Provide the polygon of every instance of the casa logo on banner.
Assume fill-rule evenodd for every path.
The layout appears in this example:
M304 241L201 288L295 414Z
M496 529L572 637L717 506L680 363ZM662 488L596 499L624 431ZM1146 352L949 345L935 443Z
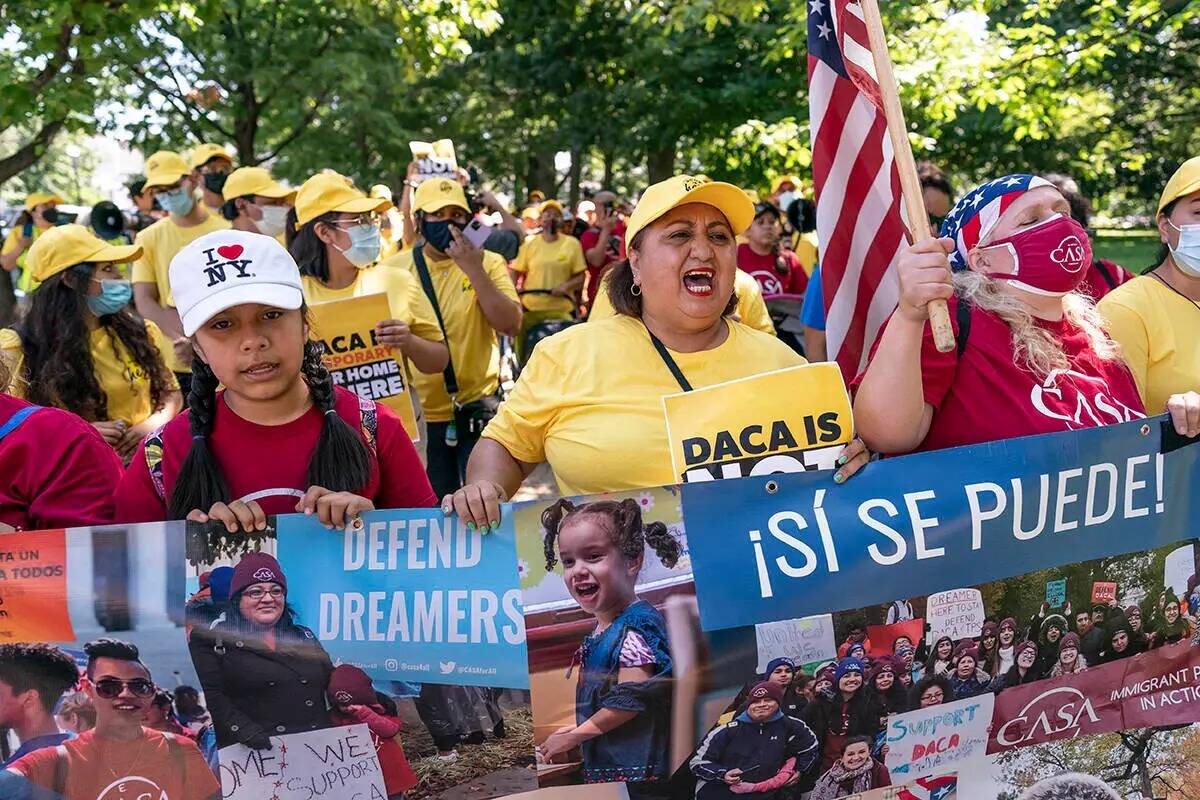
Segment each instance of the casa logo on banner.
M419 437L414 402L403 368L390 347L381 344L376 340L375 327L377 322L392 318L388 299L383 293L362 296L313 305L310 310L314 332L325 348L324 362L335 384L353 392L364 399L374 400L397 412L411 438L417 442Z
M839 369L832 362L795 367L665 397L663 401L674 472L685 483L782 473L835 469L838 455L853 436L850 401Z

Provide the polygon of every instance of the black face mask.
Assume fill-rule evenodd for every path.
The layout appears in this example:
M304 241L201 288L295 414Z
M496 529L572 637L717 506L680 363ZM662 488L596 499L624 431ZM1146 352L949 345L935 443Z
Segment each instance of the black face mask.
M557 233L561 229L563 224L561 220L557 219L553 219L549 225L545 228L552 233Z
M57 225L60 219L58 209L55 207L50 207L41 211L41 215L44 221L52 225Z
M217 194L221 194L224 186L228 177L228 173L205 173L203 176L203 181L205 188L209 191Z
M442 220L434 221L426 219L421 222L421 233L426 242L433 248L444 253L453 240L451 226L458 228L460 232L466 226L451 220Z

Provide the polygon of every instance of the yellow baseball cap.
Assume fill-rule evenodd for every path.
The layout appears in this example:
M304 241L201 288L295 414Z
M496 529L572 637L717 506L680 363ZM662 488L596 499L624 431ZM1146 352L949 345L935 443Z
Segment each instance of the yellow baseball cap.
M41 282L75 265L86 262L102 262L123 263L135 260L142 255L142 245L112 245L99 238L87 227L77 224L68 224L49 229L39 236L30 247L27 258L34 281Z
M350 179L336 172L324 172L313 176L303 183L295 196L295 207L297 218L297 229L323 214L331 212L354 213L381 212L392 206L391 202L385 199L369 197L354 186Z
M233 159L227 150L221 145L205 143L200 145L193 149L190 155L190 163L191 169L198 169L214 158L222 158L229 161L232 164Z
M37 206L42 204L51 202L58 203L65 203L64 199L60 196L52 193L34 192L27 196L24 207L25 211L31 211Z
M470 209L463 188L457 181L443 178L430 178L421 183L416 189L414 197L414 210L425 212L434 212L448 206L460 207L469 213Z
M550 199L541 203L537 208L538 217L539 216L549 209L556 209L561 215L563 212L563 206L556 200Z
M143 190L149 189L160 186L171 186L192 172L186 161L176 152L163 150L152 154L146 161L146 180Z
M800 190L802 185L799 177L785 175L776 179L773 185L772 192L779 192L784 183L791 183L796 190Z
M1196 156L1184 162L1171 177L1163 190L1156 215L1161 214L1165 206L1179 198L1200 191L1200 156Z
M261 196L275 199L282 198L294 201L296 190L285 186L275 181L267 169L260 167L241 167L230 173L225 182L222 194L224 200L228 201L238 197Z
M637 233L677 206L689 203L703 203L715 207L725 215L735 235L739 235L749 228L754 218L754 205L741 189L731 184L722 182L706 182L691 175L678 175L649 187L642 196L626 223L625 241L628 248Z

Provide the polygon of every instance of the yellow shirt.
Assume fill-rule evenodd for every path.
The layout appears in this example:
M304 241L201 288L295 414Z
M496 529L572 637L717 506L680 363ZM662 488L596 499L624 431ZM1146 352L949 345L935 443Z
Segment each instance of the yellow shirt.
M1099 308L1111 337L1120 345L1123 358L1131 370L1148 414L1162 414L1171 394L1195 390L1200 382L1200 308L1153 277L1141 276L1118 287L1100 299Z
M795 235L793 250L805 270L807 275L811 276L819 257L819 243L816 232L810 232Z
M523 288L527 290L541 289L549 290L586 271L587 266L582 247L577 238L560 232L554 242L548 242L539 234L528 237L522 245L512 266L514 272L525 274ZM573 309L572 303L565 299L542 295L529 295L522 298L524 307L531 311L559 311L569 314Z
M205 234L230 228L230 223L215 213L209 213L205 220L193 227L182 227L168 217L159 220L136 234L134 243L143 246L143 253L140 259L133 263L130 275L132 283L151 283L156 285L160 306L174 307L174 302L168 279L170 261L187 244ZM171 370L175 372L190 372L190 367L177 359L171 348L164 354Z
M441 342L444 338L431 305L421 288L415 273L411 273L393 264L388 265L381 263L359 270L353 283L341 289L333 289L324 285L316 278L306 275L302 276L303 293L309 305L381 293L387 295L390 311L393 318L408 324L413 334L428 341Z
M760 285L754 277L738 268L735 274L735 290L738 300L735 312L740 322L756 330L775 336L776 331L763 298ZM613 317L616 313L608 297L608 283L611 272L606 272L601 281L588 320L593 321Z
M617 316L570 328L538 343L513 391L482 435L500 442L516 459L533 464L548 459L564 496L626 490L678 483L672 469L662 397L682 390L654 348L642 321L628 316ZM671 354L692 387L699 388L806 363L804 359L775 337L728 320L729 336L719 347L705 352Z
M107 421L123 420L130 425L138 425L155 412L152 402L150 377L135 360L122 342L105 328L99 327L89 334L89 347L96 379L107 398ZM8 393L21 398L26 397L27 382L23 376L24 353L19 335L13 329L1 329L0 334L0 355L10 366L12 374ZM146 330L152 343L164 359L171 350L171 344L153 322L145 321ZM169 373L169 387L177 392L179 388L174 375Z
M499 375L499 352L497 335L478 304L475 291L469 279L451 259L433 260L426 251L426 262L446 327L446 339L459 388L457 400L461 406L497 392ZM417 372L413 380L428 420L432 422L449 422L454 416L442 374L429 375ZM517 297L504 257L485 250L483 264L486 275L503 294L516 301ZM379 264L376 268L401 268L407 270L420 291L420 283L413 260L413 250L409 249Z
M39 285L32 280L32 271L26 268L26 258L28 254L28 248L16 259L16 267L22 271L16 287L27 294ZM6 255L17 250L19 246L19 241L22 236L24 226L16 225L9 231L0 250L0 255ZM33 225L30 242L36 241L42 230Z

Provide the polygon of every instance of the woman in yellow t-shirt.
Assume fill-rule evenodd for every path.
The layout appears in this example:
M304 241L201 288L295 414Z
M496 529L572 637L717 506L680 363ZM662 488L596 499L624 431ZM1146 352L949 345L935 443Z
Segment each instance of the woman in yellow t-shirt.
M138 319L130 312L131 288L116 266L139 258L142 248L137 245L114 246L103 241L82 225L55 227L41 235L29 250L28 263L34 279L41 283L33 294L29 312L19 328L0 330L0 353L12 371L10 393L38 404L63 408L91 423L127 463L142 439L174 417L183 405L177 381L166 365L164 354L172 348L155 324Z
M392 318L378 321L375 327L377 341L383 345L397 349L422 373L441 374L450 356L431 308L412 276L389 266L376 264L380 257L381 239L378 214L391 205L386 199L368 197L337 173L323 173L311 177L297 191L294 213L297 232L288 249L299 265L307 302L316 303L376 293L387 293Z
M467 486L443 500L443 508L486 530L499 522L499 503L512 495L538 462L549 461L564 495L616 491L676 483L661 397L689 388L709 386L803 364L804 360L776 338L728 319L735 307L736 237L753 221L753 206L738 187L682 175L649 187L629 219L626 232L628 260L614 266L608 292L618 316L566 330L539 343L511 395L484 433L469 463ZM857 439L843 452L835 479L840 482L863 466L869 456Z
M30 293L36 285L26 262L26 255L33 242L44 232L54 227L58 220L57 205L63 202L62 198L54 194L35 192L27 196L23 212L17 217L0 250L0 268L10 272L19 268L21 272L17 287L24 293Z
M1157 226L1163 246L1158 267L1140 277L1122 284L1104 297L1098 305L1111 337L1120 345L1122 354L1132 373L1148 413L1161 413L1169 402L1182 403L1182 397L1172 400L1172 396L1195 390L1200 383L1200 155L1184 163L1169 180L1161 196L1157 213Z

